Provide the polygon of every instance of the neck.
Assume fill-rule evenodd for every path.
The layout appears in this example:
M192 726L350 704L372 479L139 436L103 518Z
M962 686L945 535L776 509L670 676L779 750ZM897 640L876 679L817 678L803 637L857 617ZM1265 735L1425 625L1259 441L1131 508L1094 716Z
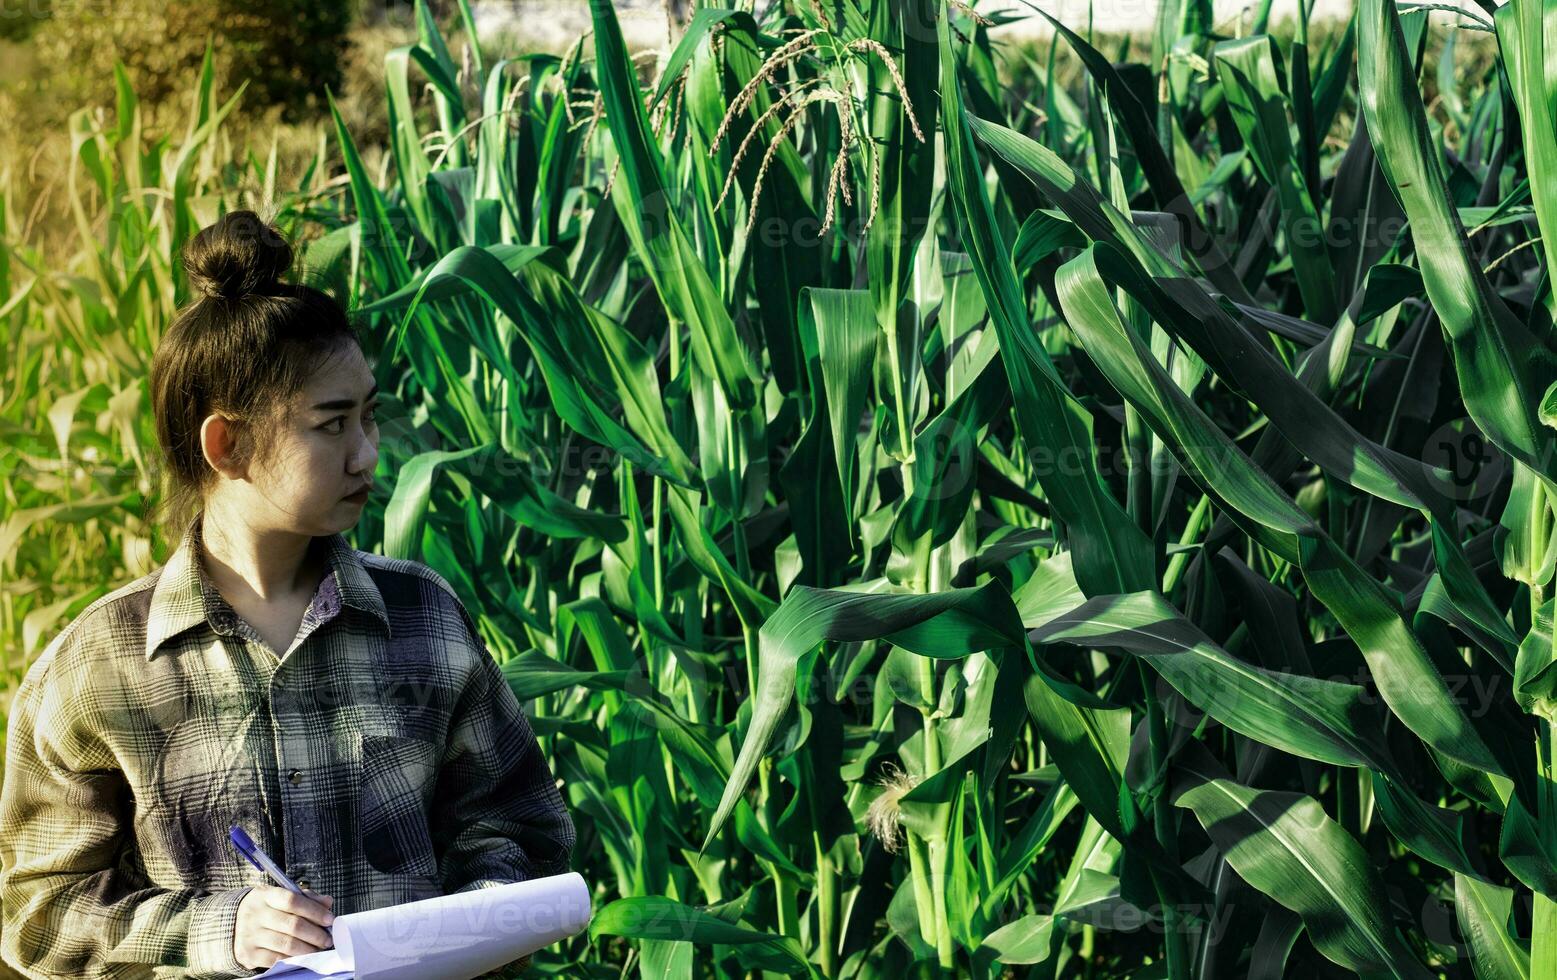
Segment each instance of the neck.
M251 600L266 602L313 594L321 577L322 566L313 536L284 530L251 527L237 515L207 506L200 516L199 551L206 573L220 592L231 601Z

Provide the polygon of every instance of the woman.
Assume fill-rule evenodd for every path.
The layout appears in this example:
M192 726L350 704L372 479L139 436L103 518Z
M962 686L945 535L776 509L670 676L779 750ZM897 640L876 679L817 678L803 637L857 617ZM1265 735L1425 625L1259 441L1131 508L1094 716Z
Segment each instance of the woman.
M29 977L218 977L238 975L329 946L332 916L567 871L576 830L521 707L448 582L424 564L358 552L341 536L360 516L378 459L374 378L343 309L318 289L282 282L293 252L276 230L250 211L236 211L196 234L182 255L188 280L201 296L180 311L155 352L150 386L168 486L162 506L183 538L162 568L93 602L32 663L13 699L0 807L0 955ZM306 891L301 898L244 861L227 835L237 823Z

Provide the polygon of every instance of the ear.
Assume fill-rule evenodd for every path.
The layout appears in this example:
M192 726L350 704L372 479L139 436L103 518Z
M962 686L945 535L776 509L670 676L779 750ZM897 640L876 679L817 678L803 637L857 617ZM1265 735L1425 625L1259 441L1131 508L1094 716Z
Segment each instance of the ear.
M232 465L229 459L235 445L236 427L232 420L218 414L213 414L208 416L202 424L200 432L200 443L203 455L209 465L219 472L232 477L243 476L243 470Z

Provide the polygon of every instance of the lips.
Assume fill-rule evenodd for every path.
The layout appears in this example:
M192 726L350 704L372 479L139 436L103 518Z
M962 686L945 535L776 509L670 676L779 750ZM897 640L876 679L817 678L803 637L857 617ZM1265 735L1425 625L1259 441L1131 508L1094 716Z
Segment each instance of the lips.
M358 488L360 489L346 495L346 498L353 498L361 496L366 496L371 488L371 483Z

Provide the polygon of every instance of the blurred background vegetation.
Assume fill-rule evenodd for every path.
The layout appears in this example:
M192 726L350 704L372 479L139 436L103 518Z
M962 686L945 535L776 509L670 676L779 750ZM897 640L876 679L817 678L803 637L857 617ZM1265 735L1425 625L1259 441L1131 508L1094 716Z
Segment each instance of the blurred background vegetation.
M212 46L216 90L229 93L247 81L245 97L214 138L212 159L240 166L247 151L262 155L275 145L281 174L296 175L314 151L328 116L323 97L328 86L368 154L383 145L386 134L381 71L385 52L416 37L410 4L363 4L356 0L281 0L259 4L222 0L117 0L113 3L70 2L50 11L47 0L22 0L41 15L0 18L0 117L12 122L0 136L0 173L18 206L13 218L17 234L56 256L56 247L70 248L71 224L63 186L71 144L67 117L85 106L99 119L115 111L115 61L120 62L141 103L142 123L148 133L169 133L184 122L208 40Z

